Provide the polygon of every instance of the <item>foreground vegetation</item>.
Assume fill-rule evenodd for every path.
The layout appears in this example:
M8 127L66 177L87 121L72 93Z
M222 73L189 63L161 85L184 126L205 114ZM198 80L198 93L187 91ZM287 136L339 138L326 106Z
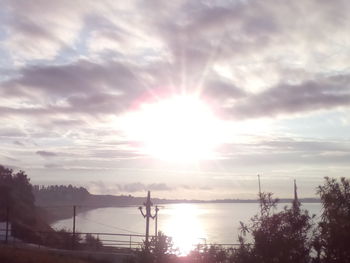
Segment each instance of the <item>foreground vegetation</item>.
M33 192L33 188L26 174L22 171L15 173L11 170L0 165L0 221L5 222L8 218L12 229L11 233L14 237L26 242L62 249L71 249L73 246L77 249L99 249L102 245L99 239L89 235L83 237L77 234L73 237L72 234L64 230L56 231L52 228L49 223L52 216L45 210L40 208L35 205L35 198ZM0 234L4 235L4 230L2 229ZM80 188L79 191L85 193Z
M175 258L170 239L162 235L158 239L151 242L150 252L143 250L138 257L139 262L183 262L206 263L220 263L225 262L234 263L350 263L350 180L341 177L340 183L336 179L325 178L324 185L317 188L317 194L321 197L322 207L322 214L317 224L307 210L303 210L300 203L296 197L290 207L286 207L280 212L274 212L278 200L273 198L272 193L264 193L260 194L261 211L246 224L242 222L240 231L238 247L226 249L219 246L203 247L191 252L186 258ZM246 235L251 235L252 243L247 242Z

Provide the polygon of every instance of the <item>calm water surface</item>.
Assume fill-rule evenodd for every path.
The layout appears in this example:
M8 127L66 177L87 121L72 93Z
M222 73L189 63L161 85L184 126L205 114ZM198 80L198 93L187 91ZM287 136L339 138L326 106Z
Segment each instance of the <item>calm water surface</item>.
M194 247L192 246L199 243L207 243L228 244L237 243L237 237L239 233L239 222L249 223L249 219L259 211L259 205L254 203L228 203L224 204L172 204L161 206L158 216L158 229L173 238L174 246L178 248L181 254L185 254ZM101 208L78 214L76 221L76 229L80 232L104 232L130 234L145 234L145 220L141 215L137 207L114 207L112 208ZM319 216L321 207L320 203L304 203L303 208L307 209L310 213ZM68 229L72 229L72 219L67 219L56 222L53 226L58 229L63 228ZM154 220L151 220L150 227L150 234L154 234ZM282 209L287 204L279 204L278 210Z

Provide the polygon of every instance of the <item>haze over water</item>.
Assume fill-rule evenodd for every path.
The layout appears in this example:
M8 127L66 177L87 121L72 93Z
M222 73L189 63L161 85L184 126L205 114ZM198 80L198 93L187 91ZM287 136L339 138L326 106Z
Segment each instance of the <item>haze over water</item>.
M221 244L230 244L237 243L240 222L249 223L249 219L255 215L259 210L259 203L211 203L197 204L171 204L165 205L160 208L158 219L158 229L173 238L174 247L179 249L179 253L183 255L186 254L198 244L212 243ZM145 221L141 215L137 207L112 207L110 208L100 208L79 214L76 219L77 231L82 232L101 232L131 234L145 234ZM311 215L315 213L317 217L320 213L321 207L321 203L303 203L302 208L307 209ZM67 219L56 222L53 226L56 228L61 228L72 229L72 219ZM150 222L150 234L154 235L154 221ZM278 211L288 204L280 203L276 211Z

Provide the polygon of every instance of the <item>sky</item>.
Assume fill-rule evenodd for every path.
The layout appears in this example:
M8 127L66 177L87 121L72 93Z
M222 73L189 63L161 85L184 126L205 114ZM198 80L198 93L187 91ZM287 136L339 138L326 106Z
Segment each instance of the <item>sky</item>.
M252 0L172 1L150 0L111 1L67 0L54 1L38 0L0 0L0 164L26 172L34 184L71 184L85 187L93 194L129 194L142 197L148 189L156 197L189 199L256 198L258 189L257 174L261 175L262 190L280 197L293 197L293 179L297 180L299 197L315 197L317 186L323 183L324 177L349 177L350 165L350 2L338 0L272 0L260 1Z

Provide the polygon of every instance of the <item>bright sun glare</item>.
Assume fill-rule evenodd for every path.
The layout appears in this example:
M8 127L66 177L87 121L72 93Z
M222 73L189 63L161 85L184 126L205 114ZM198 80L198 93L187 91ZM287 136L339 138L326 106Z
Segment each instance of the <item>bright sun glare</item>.
M171 212L171 216L169 220L165 223L164 227L165 233L172 237L174 247L178 249L180 255L186 255L194 249L194 244L205 243L207 237L203 227L199 212L196 206L192 204L177 204L173 206L174 210L168 212Z
M195 96L176 96L153 103L145 103L141 105L139 110L128 115L123 125L127 134L134 139L141 142L142 152L160 159L174 161L194 161L213 157L215 152L215 147L219 145L220 141L220 124L218 119L216 118L208 105Z

